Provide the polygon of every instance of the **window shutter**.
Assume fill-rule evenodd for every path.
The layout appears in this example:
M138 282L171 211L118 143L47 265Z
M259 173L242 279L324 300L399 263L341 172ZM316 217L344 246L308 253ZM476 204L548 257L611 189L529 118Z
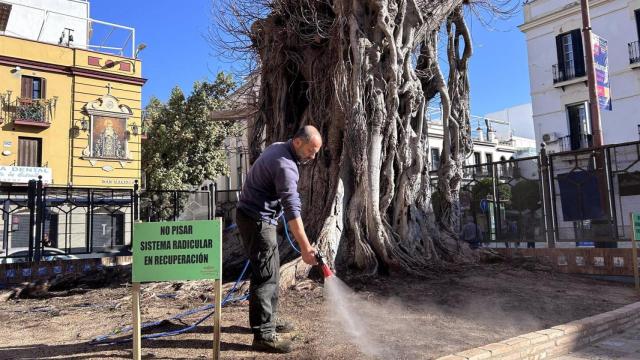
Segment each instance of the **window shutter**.
M640 39L640 9L636 9L638 10L635 10L635 18L636 22L637 32L638 39Z
M31 138L19 138L18 155L18 166L39 167L41 162L40 155L40 140Z
M575 76L578 77L585 76L586 72L585 71L585 57L583 49L583 43L580 28L575 30L571 31L571 35L572 39L575 69ZM587 52L591 55L591 50Z
M22 76L21 81L21 97L24 98L31 98L33 93L33 83L32 78L26 76Z
M44 78L39 79L41 80L41 99L46 99L46 79Z
M565 62L562 41L563 34L561 34L556 36L556 40L557 60L557 71L558 71L557 75L558 79L562 79L565 75L565 69L564 64Z

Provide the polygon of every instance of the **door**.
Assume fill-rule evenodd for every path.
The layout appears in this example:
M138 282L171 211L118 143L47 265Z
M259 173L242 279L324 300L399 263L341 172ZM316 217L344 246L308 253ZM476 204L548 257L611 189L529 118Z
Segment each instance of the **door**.
M41 147L42 143L42 139L38 138L19 137L18 142L18 166L35 167L41 167L42 153Z

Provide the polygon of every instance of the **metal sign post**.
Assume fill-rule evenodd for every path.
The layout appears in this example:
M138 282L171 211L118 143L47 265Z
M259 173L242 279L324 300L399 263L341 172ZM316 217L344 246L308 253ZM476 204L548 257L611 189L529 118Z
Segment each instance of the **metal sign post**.
M216 220L188 221L142 223L134 223L132 277L133 352L133 359L141 360L140 282L160 281L215 280L215 304L213 342L213 359L219 359L220 353L220 327L222 292L222 222L220 218Z
M221 346L220 336L221 332L220 330L221 312L221 308L222 288L222 280L220 279L215 281L215 305L214 322L213 345L213 359L219 359L221 350L220 346Z
M632 262L634 273L635 287L636 291L640 292L640 282L638 266L637 245L636 241L640 238L640 213L631 213L632 237L631 235L632 249Z

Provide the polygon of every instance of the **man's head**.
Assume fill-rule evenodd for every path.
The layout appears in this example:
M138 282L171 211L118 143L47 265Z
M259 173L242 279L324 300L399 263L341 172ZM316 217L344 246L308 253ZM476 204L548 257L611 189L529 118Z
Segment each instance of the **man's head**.
M315 158L315 156L322 146L322 139L320 133L314 126L306 125L299 129L294 136L292 141L294 150L301 164L306 164Z

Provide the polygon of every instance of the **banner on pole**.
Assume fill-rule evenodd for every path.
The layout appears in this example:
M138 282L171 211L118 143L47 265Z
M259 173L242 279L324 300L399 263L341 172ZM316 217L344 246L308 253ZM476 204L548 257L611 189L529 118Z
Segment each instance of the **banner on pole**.
M603 110L612 110L608 68L608 45L607 40L597 35L592 33L592 54L594 61L596 84L596 88L599 106Z
M132 282L188 280L220 279L222 267L221 252L221 222L217 220L202 220L198 221L157 222L134 224Z

